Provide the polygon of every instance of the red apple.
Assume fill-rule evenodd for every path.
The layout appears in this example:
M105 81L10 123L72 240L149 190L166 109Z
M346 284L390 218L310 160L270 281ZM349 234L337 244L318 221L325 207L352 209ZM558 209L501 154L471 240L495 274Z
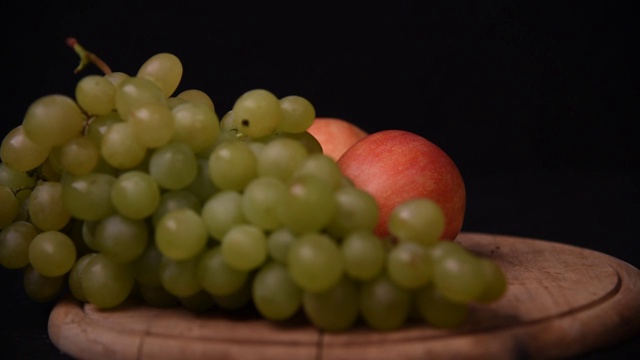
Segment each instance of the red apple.
M337 161L342 154L343 154L352 144L369 134L357 126L345 120L337 118L316 118L311 126L307 131L316 138L321 145L325 154Z
M354 185L367 191L376 199L379 207L379 221L376 228L376 234L383 237L388 236L387 221L392 210L401 203L412 198L429 198L437 202L443 209L445 216L445 228L441 239L454 240L461 230L466 206L466 191L462 176L457 166L443 150L428 140L414 133L400 130L384 130L366 136L350 147L339 159L338 163L344 174L353 181Z

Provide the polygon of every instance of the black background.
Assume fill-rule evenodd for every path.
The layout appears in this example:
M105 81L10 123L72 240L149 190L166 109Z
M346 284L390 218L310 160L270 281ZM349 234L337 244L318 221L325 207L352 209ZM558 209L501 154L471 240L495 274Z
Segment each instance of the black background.
M178 91L196 87L210 94L221 117L244 91L260 87L282 96L294 94L304 96L314 104L318 116L345 118L370 132L392 128L413 131L441 146L458 165L467 185L468 207L463 230L505 234L564 242L601 251L640 267L636 221L640 213L638 163L638 81L633 75L638 60L631 55L638 42L632 35L637 29L632 9L610 3L595 5L581 1L527 2L497 1L396 2L378 5L366 3L357 6L331 2L279 4L269 2L229 4L181 1L163 5L156 3L74 2L56 1L1 4L2 52L0 59L0 89L2 134L20 123L29 102L49 93L73 94L73 88L80 75L72 74L79 58L65 44L65 37L73 36L107 62L113 70L133 74L146 59L157 52L172 52L182 60L185 74ZM25 297L18 272L0 269L0 356L4 358L64 358L47 338L46 325L51 304L36 304ZM640 352L639 336L583 358L630 358ZM82 74L99 73L95 67L88 67Z

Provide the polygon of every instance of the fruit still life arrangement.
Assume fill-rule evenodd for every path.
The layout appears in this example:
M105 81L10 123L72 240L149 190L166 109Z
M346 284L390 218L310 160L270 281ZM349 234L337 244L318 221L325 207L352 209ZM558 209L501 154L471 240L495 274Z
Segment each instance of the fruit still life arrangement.
M313 105L301 95L278 97L266 89L252 89L239 96L232 108L219 118L210 96L195 88L175 93L184 72L179 58L164 52L150 57L134 75L113 71L95 55L70 38L70 45L81 55L81 66L95 64L105 74L80 76L72 96L53 94L41 97L28 106L22 123L5 135L1 147L0 184L0 264L9 269L23 269L25 291L35 300L48 301L68 290L75 299L109 310L133 298L154 306L183 306L200 312L214 306L233 310L251 303L266 320L283 321L302 311L312 324L325 331L349 330L359 318L375 330L394 330L416 316L435 327L454 327L465 319L469 303L496 301L506 290L506 280L499 266L453 242L461 229L465 208L465 186L456 165L440 148L419 135L398 129L369 134L343 119L317 118Z

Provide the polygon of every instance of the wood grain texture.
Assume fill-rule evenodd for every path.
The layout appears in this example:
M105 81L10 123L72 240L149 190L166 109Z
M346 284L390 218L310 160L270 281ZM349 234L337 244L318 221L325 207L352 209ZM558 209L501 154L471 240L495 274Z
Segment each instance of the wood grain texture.
M473 307L465 324L454 330L435 329L424 324L409 324L401 330L380 333L360 326L343 333L326 333L317 330L302 320L278 324L263 320L256 316L234 317L213 312L198 314L179 308L164 309L130 304L108 311L101 311L90 305L84 305L70 299L60 302L51 313L49 321L49 336L58 348L74 357L85 359L328 359L483 359L557 359L578 355L622 341L638 334L640 330L640 270L625 262L602 253L583 248L541 240L480 233L462 233L457 240L470 250L492 259L503 267L510 287L504 297L495 303Z

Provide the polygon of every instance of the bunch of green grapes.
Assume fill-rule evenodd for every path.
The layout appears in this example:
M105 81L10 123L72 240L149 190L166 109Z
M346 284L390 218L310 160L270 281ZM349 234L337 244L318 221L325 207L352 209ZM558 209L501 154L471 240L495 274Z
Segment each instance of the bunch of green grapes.
M230 310L252 305L266 319L282 322L301 312L318 328L329 331L347 330L360 320L376 330L394 330L416 317L436 327L454 327L464 321L470 303L495 301L505 292L506 281L498 265L469 252L453 241L439 241L445 221L439 205L427 199L415 199L398 206L388 221L393 240L378 238L373 231L379 217L375 198L350 182L307 130L315 119L314 105L299 95L279 97L264 89L253 89L239 96L233 107L219 119L211 97L195 88L176 93L184 68L174 54L162 53L149 57L134 76L119 71L81 77L72 96L53 94L36 99L28 108L22 123L5 135L0 148L0 264L9 269L22 269L26 293L36 301L49 301L68 291L74 298L106 310L135 298L153 306L182 306L198 312L215 307Z

